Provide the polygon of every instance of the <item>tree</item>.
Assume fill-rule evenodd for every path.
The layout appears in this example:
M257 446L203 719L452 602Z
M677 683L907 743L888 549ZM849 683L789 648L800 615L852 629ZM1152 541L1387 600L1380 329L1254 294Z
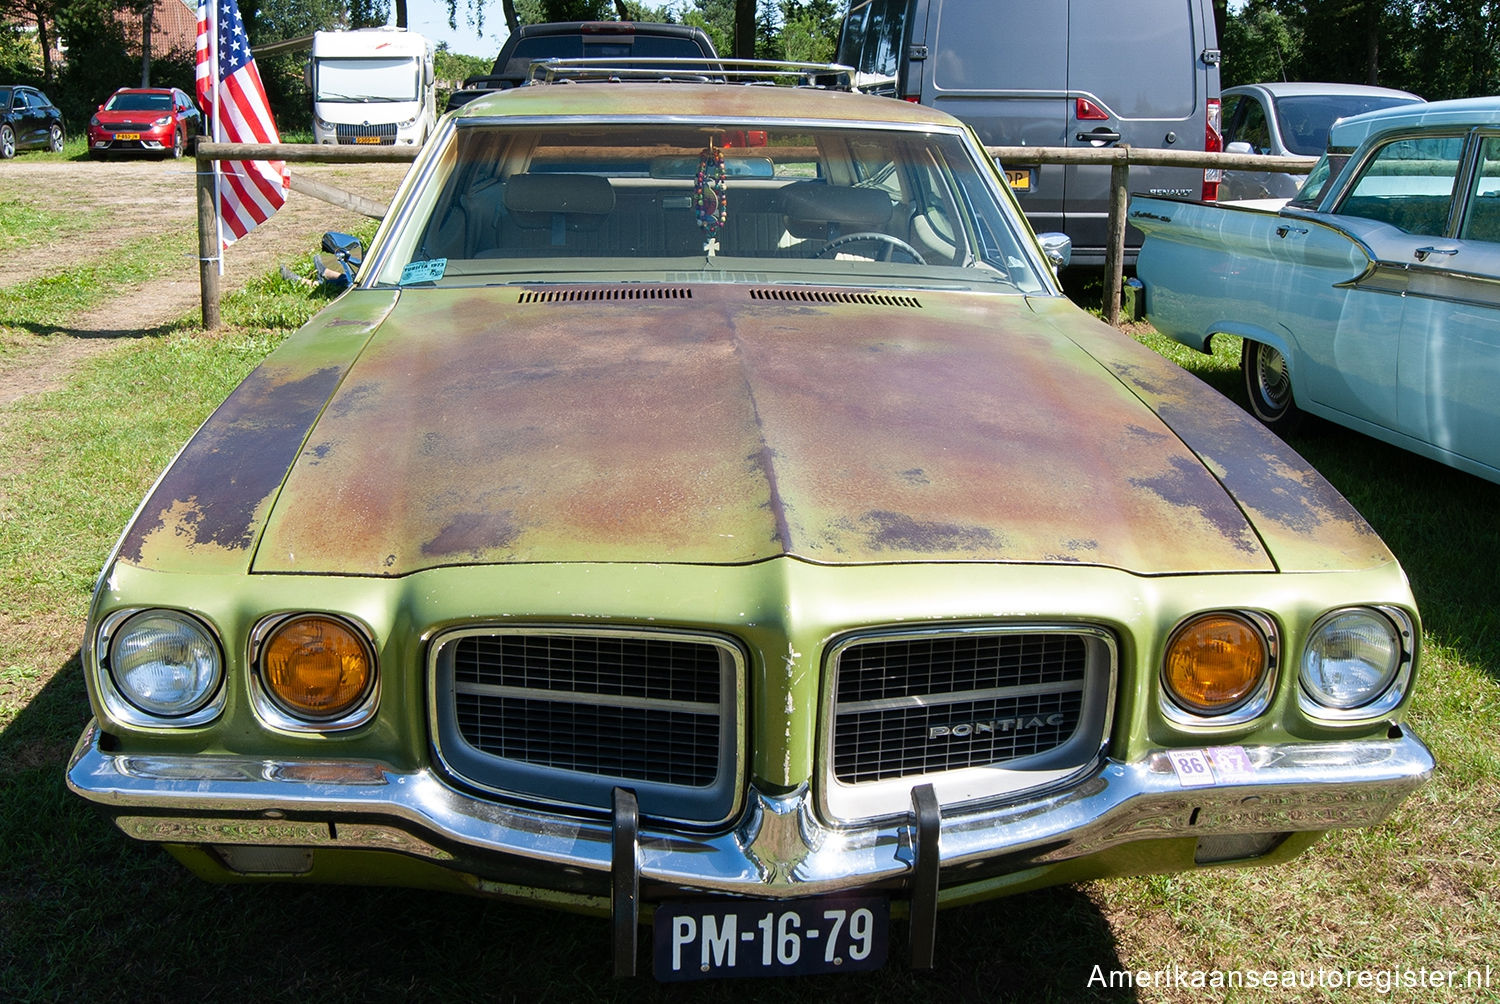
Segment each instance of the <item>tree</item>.
M37 43L40 50L42 82L50 82L56 79L57 68L53 65L51 53L58 36L57 26L59 10L65 0L0 0L0 13L8 14L21 23L35 25L37 32Z

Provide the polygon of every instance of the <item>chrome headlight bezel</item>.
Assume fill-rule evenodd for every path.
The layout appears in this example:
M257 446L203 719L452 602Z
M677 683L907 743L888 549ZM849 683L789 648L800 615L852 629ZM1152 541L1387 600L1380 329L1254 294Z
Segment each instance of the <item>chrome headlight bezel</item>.
M255 626L250 635L249 673L251 704L258 719L266 726L284 732L303 734L319 734L350 731L366 724L375 716L379 706L381 691L381 673L374 633L368 626L346 615L313 610L283 612L266 617ZM326 716L308 716L297 712L279 699L266 679L264 662L266 646L273 634L286 625L307 618L325 618L339 623L357 637L364 649L370 665L370 680L359 698L345 710Z
M1362 722L1385 717L1403 701L1409 690L1414 666L1415 629L1410 616L1398 608L1385 606L1353 606L1330 610L1319 618L1308 633L1298 660L1298 697L1300 710L1311 719L1332 722ZM1314 684L1309 664L1324 633L1335 629L1339 622L1352 616L1361 616L1387 631L1394 651L1391 667L1380 672L1377 684L1369 688L1369 694L1356 701L1339 702L1330 698L1329 691Z
M109 715L119 722L133 726L182 728L202 725L215 719L221 714L227 699L226 672L223 643L216 629L203 618L179 609L159 607L132 607L111 612L101 622L95 634L94 653L100 699ZM179 702L180 710L170 710L165 707L153 708L137 686L131 684L128 678L132 672L120 647L133 630L143 629L149 619L156 618L176 623L183 632L187 643L200 645L199 656L210 663L207 671L199 671L190 697Z
M1175 725L1193 728L1221 728L1242 726L1263 716L1269 710L1282 670L1282 642L1277 623L1270 615L1260 610L1226 608L1200 611L1182 617L1169 633L1157 670L1158 688L1158 707L1163 717ZM1167 658L1173 646L1185 629L1211 616L1221 616L1240 621L1259 634L1265 657L1259 678L1241 699L1217 710L1196 707L1179 698L1168 679Z

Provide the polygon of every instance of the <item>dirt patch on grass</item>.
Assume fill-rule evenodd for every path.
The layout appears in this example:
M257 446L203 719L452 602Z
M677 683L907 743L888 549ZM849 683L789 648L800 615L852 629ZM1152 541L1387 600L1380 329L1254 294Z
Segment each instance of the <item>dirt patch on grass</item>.
M55 274L78 262L103 259L126 245L156 234L173 245L196 247L195 161L28 162L23 157L5 164L0 172L0 203L17 203L66 216L63 233L46 246L13 248L0 252L0 289ZM180 258L156 281L112 291L105 300L52 331L15 332L5 317L0 316L0 333L9 330L0 349L0 408L58 386L79 362L118 339L139 337L185 318L196 318L201 307L197 256L163 250ZM352 228L364 217L293 191L280 212L225 252L222 288L226 293L313 250L324 231ZM384 202L388 201L406 171L406 165L306 165L292 165L293 172Z

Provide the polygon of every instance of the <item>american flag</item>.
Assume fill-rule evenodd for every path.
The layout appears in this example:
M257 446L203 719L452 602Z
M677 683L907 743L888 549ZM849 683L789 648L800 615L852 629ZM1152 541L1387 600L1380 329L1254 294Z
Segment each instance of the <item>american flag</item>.
M203 0L198 9L196 45L196 89L200 103L213 123L214 140L235 143L279 143L279 138L236 0ZM217 191L224 247L269 218L285 202L289 179L284 161L222 161L217 163Z

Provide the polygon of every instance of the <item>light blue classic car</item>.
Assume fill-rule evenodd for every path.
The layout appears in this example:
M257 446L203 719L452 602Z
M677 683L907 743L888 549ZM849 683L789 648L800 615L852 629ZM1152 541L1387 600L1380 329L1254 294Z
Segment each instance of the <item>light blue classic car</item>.
M1500 134L1500 96L1391 108L1348 118L1334 125L1326 152L1294 200L1278 212L1138 196L1130 205L1130 221L1148 234L1138 262L1149 319L1161 332L1205 352L1217 333L1243 337L1241 368L1253 413L1272 428L1286 429L1308 412L1493 481L1500 481Z

